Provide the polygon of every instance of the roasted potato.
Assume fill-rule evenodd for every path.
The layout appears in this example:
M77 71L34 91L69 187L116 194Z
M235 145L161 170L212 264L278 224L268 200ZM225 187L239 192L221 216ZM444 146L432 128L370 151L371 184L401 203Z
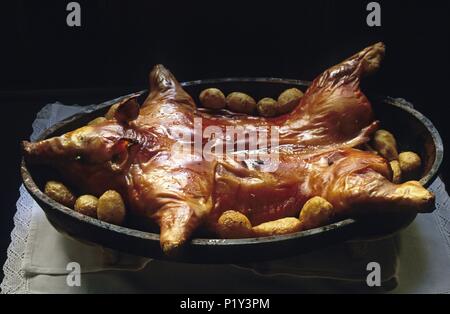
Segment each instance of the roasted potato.
M401 170L405 177L409 179L413 177L413 176L417 176L419 171L421 167L421 159L418 154L417 154L413 152L402 152L399 156L399 165Z
M281 115L281 114L285 114L290 112L298 105L300 100L303 96L303 92L296 88L292 88L286 90L279 95L277 103L277 113Z
M379 152L381 156L385 157L388 161L397 160L398 158L397 144L394 136L389 132L385 130L378 130L374 136L373 143L373 147Z
M199 96L200 102L202 103L203 107L213 109L222 109L226 107L226 99L222 91L216 88L210 88L202 91Z
M293 233L297 232L301 230L301 224L298 218L293 217L290 217L277 220L264 223L259 225L252 228L253 232L256 236L264 236L281 235Z
M398 160L394 160L390 162L390 165L393 173L393 177L392 182L398 184L401 182L401 176L402 170L401 172L400 164Z
M435 207L435 201L434 203L435 195L422 187L424 186L418 181L409 181L404 183L403 183L396 188L395 192L399 195L407 195L407 197L413 201L413 204L408 206L408 209L415 213L428 213L432 212Z
M46 183L44 191L47 196L48 196L52 199L65 206L73 208L76 199L74 195L65 185L60 182L54 181L50 181Z
M219 235L223 238L233 239L242 238L247 238L252 236L252 226L250 222L246 216L239 212L230 210L223 213L218 220L218 228L217 228Z
M104 117L99 117L89 122L88 125L96 125L108 120L109 119L107 119Z
M323 226L331 222L333 218L333 205L325 199L321 197L313 197L306 202L303 207L300 213L299 219L303 230L313 229L319 227Z
M75 203L74 207L75 211L76 211L85 215L96 218L97 216L97 212L98 198L94 196L90 195L84 195L79 197L78 197Z
M97 208L97 217L101 220L113 224L120 225L124 222L126 211L125 206L123 200L121 196L118 192L111 190L107 191L99 198Z
M277 101L271 98L262 98L257 104L257 109L260 116L267 117L273 117L278 115Z
M226 98L226 102L228 109L234 112L240 113L253 114L256 112L256 103L254 99L250 96L246 94L238 92L234 92L229 94Z

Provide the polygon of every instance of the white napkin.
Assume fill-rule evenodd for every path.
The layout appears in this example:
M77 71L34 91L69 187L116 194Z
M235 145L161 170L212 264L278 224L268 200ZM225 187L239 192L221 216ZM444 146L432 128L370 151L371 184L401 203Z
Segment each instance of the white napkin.
M53 275L66 274L71 271L67 269L67 265L72 262L77 262L80 266L81 273L85 273L109 270L141 270L150 260L146 258L133 256L97 246L86 244L71 238L56 231L47 220L43 211L32 199L28 199L33 203L31 224L30 225L29 236L22 265L25 275L29 277L38 274L49 274ZM21 194L29 198L27 191L21 189Z
M128 255L79 242L57 232L48 222L43 212L22 186L12 237L13 241L8 251L8 259L4 266L5 278L1 286L3 293L91 293L114 292L124 293L143 292L177 292L181 293L246 292L276 293L315 292L376 292L397 287L393 292L444 293L450 291L450 238L449 231L450 211L448 199L443 183L438 179L431 188L438 191L437 210L432 214L420 215L413 224L398 236L378 241L345 243L292 258L248 265L192 265L159 261ZM66 106L56 103L43 107L33 125L34 130L33 137L54 123L81 110L90 110L91 107ZM369 262L377 262L381 265L382 288L371 288L366 285L366 278L369 272L366 268ZM70 287L67 283L67 264L76 261L81 267L81 286Z

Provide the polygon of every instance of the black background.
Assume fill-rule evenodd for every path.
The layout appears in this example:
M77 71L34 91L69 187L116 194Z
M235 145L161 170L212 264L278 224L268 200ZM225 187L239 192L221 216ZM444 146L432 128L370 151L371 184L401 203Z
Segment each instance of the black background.
M450 1L379 1L382 9L382 27L368 27L366 23L366 5L371 1L339 1L335 0L293 1L133 1L99 0L79 1L82 9L82 27L74 28L66 26L66 6L69 1L16 1L0 4L0 94L2 148L0 228L0 265L4 263L20 181L18 167L20 158L19 140L28 138L36 112L47 103L56 101L86 105L117 97L128 92L146 88L148 72L155 63L164 63L181 81L208 78L238 76L269 76L311 80L323 70L374 42L383 41L387 47L386 59L380 72L366 81L365 88L381 94L406 98L434 122L448 147L450 123L447 113L449 105ZM443 166L444 177L449 168L447 161Z

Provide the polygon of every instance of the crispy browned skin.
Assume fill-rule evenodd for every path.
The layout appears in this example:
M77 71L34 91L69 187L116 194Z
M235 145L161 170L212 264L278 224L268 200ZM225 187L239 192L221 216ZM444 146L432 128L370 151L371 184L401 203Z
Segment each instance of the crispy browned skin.
M390 182L392 174L388 161L372 153L352 149L368 141L369 137L377 128L369 102L359 89L360 78L377 70L384 53L384 44L378 43L364 50L321 74L313 83L292 113L274 118L251 117L246 115L214 114L197 109L192 99L181 87L170 72L158 64L150 74L150 94L138 113L135 98L122 102L115 114L115 119L84 127L61 136L36 143L24 142L24 153L28 160L52 165L61 170L66 178L90 194L99 195L110 188L119 191L133 213L157 222L161 229L161 246L169 254L189 239L193 231L203 224L214 230L218 219L224 211L232 209L245 214L254 225L290 216L297 216L304 203L313 196L321 196L333 205L337 217L346 217L368 212L398 210L426 211L433 206L434 199L432 194L416 183L394 184ZM279 147L279 166L275 172L265 172L250 163L240 163L229 159L193 160L192 154L177 149L177 133L182 129L194 136L194 117L202 117L203 128L214 125L224 130L226 126L232 125L247 128L254 126L278 126L280 135Z

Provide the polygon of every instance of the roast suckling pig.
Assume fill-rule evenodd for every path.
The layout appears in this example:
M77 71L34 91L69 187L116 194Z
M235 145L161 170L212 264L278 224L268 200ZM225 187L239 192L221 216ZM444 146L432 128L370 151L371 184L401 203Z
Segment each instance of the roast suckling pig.
M399 184L392 183L392 171L388 160L373 153L357 149L378 129L378 122L374 120L370 102L360 90L360 79L378 69L385 52L383 43L377 43L325 71L316 78L296 107L291 113L272 118L256 117L244 114L232 115L222 110L217 113L198 109L190 95L186 93L171 73L161 65L157 65L150 74L150 92L142 107L137 103L137 94L119 102L113 119L86 126L60 136L33 143L23 141L23 150L27 161L46 164L56 168L73 184L87 193L98 196L107 190L114 189L122 195L131 214L159 224L161 247L167 254L173 253L187 241L195 230L201 227L214 231L221 214L229 209L243 213L255 225L285 217L296 216L306 201L315 196L322 197L332 203L336 219L365 214L398 211L424 212L434 207L434 196L416 181ZM238 127L242 130L266 129L269 135L276 132L277 140L260 149L277 157L254 161L247 150L245 160L237 160L234 155L217 153L229 138L211 137L211 127L226 134L227 127ZM200 152L208 145L209 156L199 155L198 149L186 150L186 145L196 146L200 135ZM250 141L247 137L243 143L246 150ZM234 152L239 151L239 145L233 145Z

